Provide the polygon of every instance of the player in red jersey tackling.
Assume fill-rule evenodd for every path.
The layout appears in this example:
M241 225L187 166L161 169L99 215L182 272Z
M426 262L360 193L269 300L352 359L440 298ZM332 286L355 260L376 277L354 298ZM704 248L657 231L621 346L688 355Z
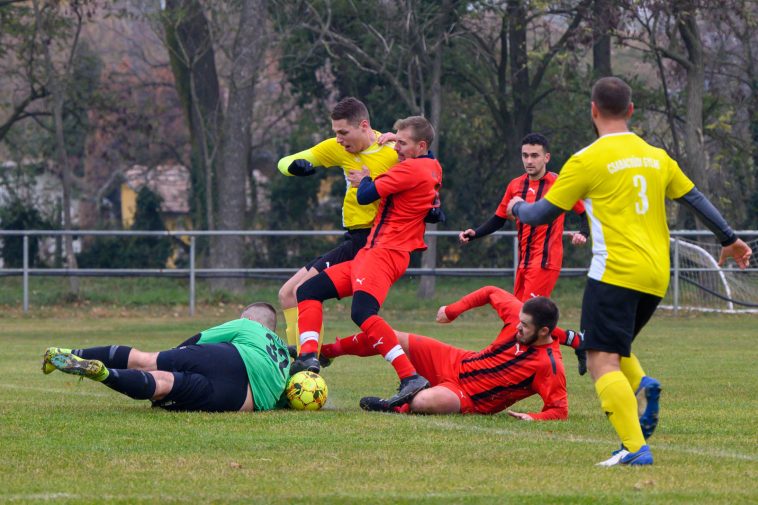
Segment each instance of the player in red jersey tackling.
M533 296L550 296L560 274L563 256L562 240L565 214L561 214L549 224L533 226L517 221L519 249L519 262L514 281L513 294L523 302ZM522 138L522 158L525 174L512 180L508 185L501 202L491 218L476 229L467 229L459 234L459 241L464 244L492 233L503 227L507 219L506 206L515 195L529 202L539 201L544 196L557 178L557 174L546 170L550 155L547 138L538 133L531 133ZM580 231L572 236L572 245L583 245L589 235L589 229L585 215L585 210L582 202L577 202L572 209L581 217Z
M357 199L360 204L365 205L381 199L376 218L364 248L360 250L353 260L330 267L304 283L297 290L301 352L291 367L291 374L303 370L319 371L318 348L318 334L323 318L323 300L353 296L351 318L366 335L371 344L395 369L400 379L399 391L388 401L394 406L405 404L417 393L429 385L428 379L419 375L399 344L394 331L377 313L393 283L407 270L411 251L427 249L424 241L425 221L439 203L439 192L442 181L442 168L428 149L434 138L434 129L424 117L414 116L397 122L395 148L400 162L372 180L366 169L358 188Z
M436 318L439 323L449 323L467 310L490 303L505 324L491 345L478 352L459 349L426 336L397 332L398 340L419 372L430 379L432 387L417 394L408 404L394 409L387 400L368 396L361 400L361 407L367 410L438 414L461 413L494 414L529 396L540 394L544 404L540 412L523 413L508 411L509 415L524 420L558 420L567 418L568 408L564 368L558 343L578 348L582 337L571 330L564 330L556 327L559 315L558 307L549 299L544 297L533 298L523 303L511 294L495 286L487 286L469 294L452 304L440 307ZM378 354L364 332L322 346L322 359L346 355L369 356ZM584 372L580 361L580 373Z

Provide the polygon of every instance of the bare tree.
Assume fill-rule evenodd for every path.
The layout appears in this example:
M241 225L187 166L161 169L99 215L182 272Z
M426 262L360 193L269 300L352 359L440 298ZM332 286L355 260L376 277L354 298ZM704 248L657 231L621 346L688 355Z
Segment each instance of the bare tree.
M73 2L69 4L72 26L72 33L67 46L63 48L61 61L56 61L52 49L51 35L54 31L51 25L55 20L61 8L59 2L49 1L42 3L38 0L33 0L36 33L39 38L39 50L43 53L45 73L44 87L50 90L51 100L50 107L54 123L57 166L62 181L63 207L63 230L72 230L71 197L73 176L67 153L63 127L63 110L67 87L71 77L73 62L78 46L83 23L89 7L86 2ZM68 269L77 269L77 262L73 247L73 236L67 235L64 241ZM78 295L79 286L78 277L70 278L70 292Z

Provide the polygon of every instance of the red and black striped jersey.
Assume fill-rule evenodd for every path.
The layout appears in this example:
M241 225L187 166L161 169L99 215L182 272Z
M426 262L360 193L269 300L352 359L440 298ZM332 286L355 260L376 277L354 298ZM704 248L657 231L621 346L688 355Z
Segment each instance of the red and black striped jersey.
M493 286L487 286L465 296L458 301L446 307L445 312L451 321L465 311L488 303L496 310L505 324L497 337L490 345L480 351L467 353L460 362L459 383L473 402L475 411L479 413L492 414L502 411L518 401L535 394L539 394L543 401L542 411L528 414L535 419L543 420L568 418L568 406L565 373L557 338L550 344L535 346L527 346L519 343L516 338L520 310L523 303L508 292Z
M525 269L531 266L554 270L560 270L562 263L563 251L562 236L564 229L565 214L562 214L551 223L545 225L533 226L517 221L517 228L519 244L519 268ZM507 187L503 197L495 213L499 217L507 219L506 211L507 205L514 196L519 196L528 203L532 203L544 197L558 176L554 173L548 171L541 179L533 181L525 174L512 180ZM583 203L579 200L572 209L578 214L582 214L585 210Z
M436 159L429 156L423 156L413 159L407 159L393 166L386 172L376 177L375 186L381 200L371 232L367 240L366 248L380 247L410 252L427 248L424 239L426 227L425 218L439 197L439 192L442 182L442 168Z

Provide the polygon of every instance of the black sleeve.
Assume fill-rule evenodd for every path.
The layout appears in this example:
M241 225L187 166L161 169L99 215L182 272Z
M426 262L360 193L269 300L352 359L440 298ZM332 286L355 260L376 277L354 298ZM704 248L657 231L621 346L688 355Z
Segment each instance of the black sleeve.
M507 220L496 215L493 215L490 219L475 229L475 236L470 238L469 240L473 240L481 238L494 232L502 228L506 221Z
M197 334L189 338L177 346L176 348L178 348L197 344L197 343L201 337L201 333L197 333Z
M585 238L589 238L590 233L589 222L588 223L589 217L586 212L582 212L584 213L579 214L580 222L579 229L579 233L583 235Z
M717 238L720 242L722 246L728 246L732 244L737 240L737 236L719 212L713 205L697 188L694 188L676 201L683 205L693 212Z
M544 198L532 204L524 202L517 202L512 209L514 216L524 223L534 226L550 223L565 211L559 207L554 205Z
M368 175L361 180L357 191L356 198L359 204L364 205L369 204L381 198L372 179Z

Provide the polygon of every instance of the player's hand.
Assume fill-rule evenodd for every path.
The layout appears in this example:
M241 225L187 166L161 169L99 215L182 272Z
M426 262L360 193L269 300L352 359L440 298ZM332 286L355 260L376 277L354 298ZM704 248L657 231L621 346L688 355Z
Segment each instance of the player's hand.
M347 178L351 186L356 188L359 186L362 179L368 176L370 176L370 172L368 168L364 165L361 170L350 170L347 175Z
M514 196L509 202L507 205L506 212L508 218L515 221L515 217L512 212L513 207L516 203L523 202L523 198L516 196Z
M459 235L459 239L460 243L465 244L469 242L471 240L476 236L476 234L475 230L471 229L465 229L467 230L461 232Z
M751 248L741 239L737 239L737 241L730 245L722 248L718 264L720 267L726 262L727 258L732 257L735 261L740 269L744 269L748 267L750 258L752 254Z
M587 240L587 239L582 233L576 232L572 234L571 241L572 245L576 246L580 246L586 244Z
M575 349L575 353L577 358L578 366L578 372L581 377L587 373L587 357L586 350L579 348L581 349Z
M441 324L446 324L451 322L451 321L447 316L445 312L446 306L442 305L438 310L436 317L436 322L440 323Z
M377 141L377 144L381 146L387 143L396 141L396 134L392 132L385 132L387 133L382 133L379 137Z
M516 412L510 410L506 410L507 414L517 419L524 421L533 421L533 419L529 414Z
M304 159L296 159L289 165L288 170L291 175L296 176L309 176L315 174L315 170L312 164L308 161Z

